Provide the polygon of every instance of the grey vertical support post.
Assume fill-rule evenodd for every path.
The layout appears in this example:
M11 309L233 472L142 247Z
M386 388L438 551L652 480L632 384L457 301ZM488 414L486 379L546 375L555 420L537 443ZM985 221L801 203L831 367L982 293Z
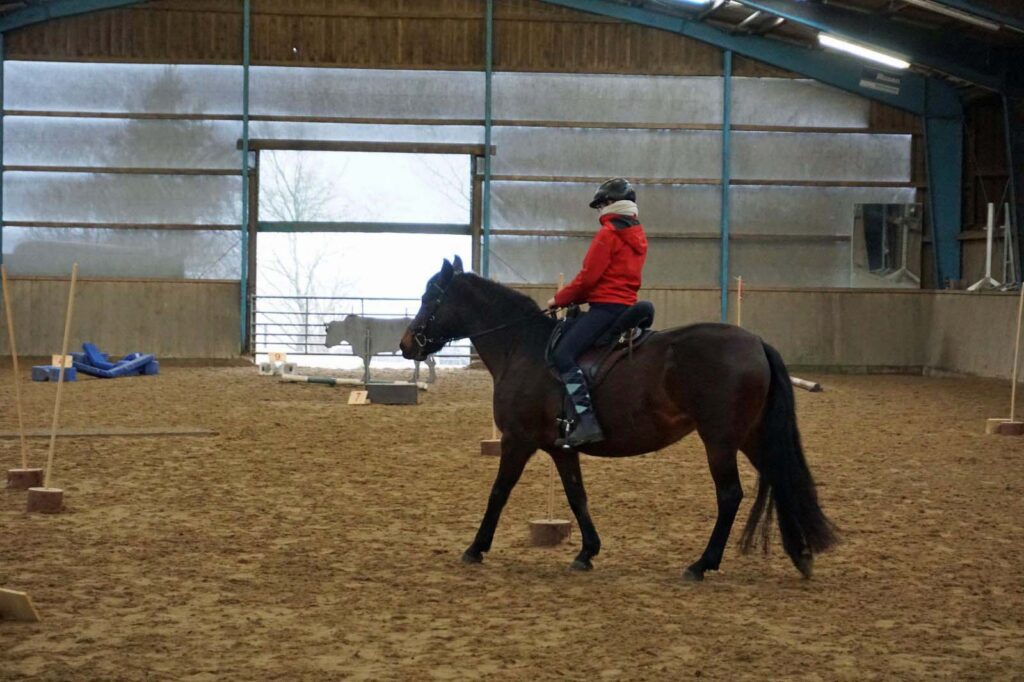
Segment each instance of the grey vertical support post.
M729 313L729 294L730 272L729 256L730 246L730 194L731 172L731 133L732 51L726 50L723 54L723 101L722 146L720 238L720 276L721 322L727 322Z
M485 139L484 162L484 181L482 203L482 237L481 260L481 273L483 277L489 277L490 245L491 204L491 156L492 134L492 88L493 66L493 0L486 0L485 19L485 97L484 133Z

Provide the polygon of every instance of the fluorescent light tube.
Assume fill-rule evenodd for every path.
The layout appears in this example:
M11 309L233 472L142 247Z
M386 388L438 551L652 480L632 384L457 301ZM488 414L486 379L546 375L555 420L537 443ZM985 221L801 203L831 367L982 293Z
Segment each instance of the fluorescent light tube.
M886 54L871 48L823 33L818 33L820 45L857 56L863 59L880 63L893 68L902 69L910 68L911 63L901 58Z
M932 0L903 0L908 4L949 17L960 20L991 31L996 31L1000 28L999 24L962 10L947 6Z

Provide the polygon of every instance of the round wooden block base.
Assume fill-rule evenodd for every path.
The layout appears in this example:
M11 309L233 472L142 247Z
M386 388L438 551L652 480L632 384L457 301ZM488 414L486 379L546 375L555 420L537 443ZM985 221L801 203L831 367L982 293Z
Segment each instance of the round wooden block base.
M501 456L501 439L487 439L480 441L480 454L484 456Z
M986 434L990 434L1009 436L1024 436L1024 422L1016 421L1005 419L993 418L986 421Z
M63 509L63 490L56 488L35 487L28 490L27 511L30 513L60 513Z
M15 490L26 490L30 488L43 486L43 469L32 468L22 469L18 468L8 470L7 475L7 488Z
M555 546L560 544L570 536L572 525L571 521L563 519L537 519L530 522L530 541L532 546Z

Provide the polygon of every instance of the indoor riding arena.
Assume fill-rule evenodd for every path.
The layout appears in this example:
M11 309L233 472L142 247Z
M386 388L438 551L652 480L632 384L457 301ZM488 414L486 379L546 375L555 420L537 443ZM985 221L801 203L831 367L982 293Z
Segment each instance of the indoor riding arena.
M1024 163L1024 4L1008 0L27 0L0 2L0 235L3 293L0 351L0 680L970 680L1024 680L1024 393L1020 393ZM558 357L610 312L568 374Z

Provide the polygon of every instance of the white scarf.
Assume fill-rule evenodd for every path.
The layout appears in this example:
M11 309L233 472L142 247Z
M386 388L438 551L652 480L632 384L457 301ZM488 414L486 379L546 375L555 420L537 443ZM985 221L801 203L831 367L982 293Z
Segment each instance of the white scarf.
M616 214L630 216L636 218L638 215L638 208L635 202L627 200L620 200L609 205L600 210L600 215Z

